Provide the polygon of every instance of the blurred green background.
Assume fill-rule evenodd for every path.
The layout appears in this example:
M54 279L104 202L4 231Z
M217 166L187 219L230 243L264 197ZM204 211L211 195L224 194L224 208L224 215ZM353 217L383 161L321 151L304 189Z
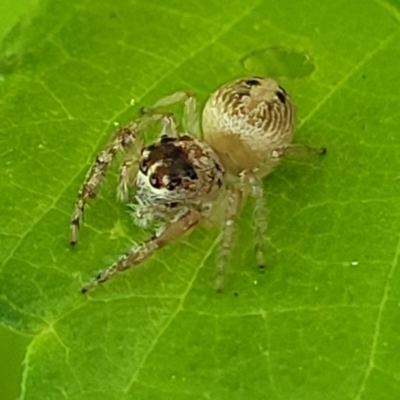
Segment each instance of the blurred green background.
M13 331L0 325L0 400L13 400L17 399L20 393L20 387L22 372L22 364L26 347L30 340L29 338L13 332ZM2 0L0 4L0 40L4 37L12 26L26 13L35 7L36 0Z

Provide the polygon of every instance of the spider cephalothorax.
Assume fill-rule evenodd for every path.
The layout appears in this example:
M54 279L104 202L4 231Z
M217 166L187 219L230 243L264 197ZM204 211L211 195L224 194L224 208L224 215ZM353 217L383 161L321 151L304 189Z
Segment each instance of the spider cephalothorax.
M94 286L107 280L118 272L142 263L156 251L184 234L204 219L208 219L213 212L224 210L221 248L217 262L217 290L221 290L223 274L233 242L234 223L239 212L242 200L247 193L255 197L255 226L256 260L260 268L264 266L263 244L266 227L265 201L261 178L267 174L287 155L300 148L291 144L295 126L295 108L287 92L271 78L249 77L236 80L222 86L211 95L202 113L202 135L199 126L200 117L195 96L185 92L177 92L160 100L150 108L146 108L143 116L117 131L108 145L99 154L90 170L80 191L71 222L71 244L76 244L85 206L90 199L94 197L114 156L121 150L128 150L127 157L121 166L118 192L120 199L131 202L130 190L134 191L134 204L136 223L142 226L157 224L157 231L149 240L134 246L131 250L82 289L84 293ZM180 102L184 102L184 131L177 131L173 114L158 111L162 108ZM149 145L144 145L140 136L153 124L160 124L160 139ZM322 148L301 147L322 153Z
M164 136L157 142L142 149L139 164L139 169L136 176L135 185L135 197L137 206L135 208L136 221L138 225L147 226L156 216L158 220L165 220L190 208L200 211L210 208L210 204L217 196L224 180L224 170L213 150L206 143L186 134L175 137Z
M146 147L142 151L136 181L136 198L142 204L147 205L175 203L195 204L199 203L199 198L212 197L222 184L224 172L220 162L214 152L207 144L187 135L182 135L176 138L162 137L159 142Z

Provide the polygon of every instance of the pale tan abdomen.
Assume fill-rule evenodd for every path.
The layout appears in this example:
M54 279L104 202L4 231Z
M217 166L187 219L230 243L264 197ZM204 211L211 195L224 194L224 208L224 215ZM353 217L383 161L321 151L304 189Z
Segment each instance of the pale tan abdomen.
M225 85L211 95L204 109L202 119L204 138L219 156L227 171L232 174L237 174L243 171L258 169L262 170L264 175L271 171L279 162L279 157L274 157L274 152L287 146L292 142L295 125L295 108L286 92L274 80L265 78L244 78Z

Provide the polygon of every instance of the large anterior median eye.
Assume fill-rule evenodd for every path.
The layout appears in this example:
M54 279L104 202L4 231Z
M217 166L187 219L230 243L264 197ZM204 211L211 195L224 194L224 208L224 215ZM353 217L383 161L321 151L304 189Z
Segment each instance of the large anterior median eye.
M169 182L166 187L167 187L167 189L171 191L175 189L177 187L182 183L182 179L180 177L174 176L176 177L167 177L169 178Z
M157 175L156 174L152 174L149 179L150 183L154 188L158 189L162 187L161 183Z

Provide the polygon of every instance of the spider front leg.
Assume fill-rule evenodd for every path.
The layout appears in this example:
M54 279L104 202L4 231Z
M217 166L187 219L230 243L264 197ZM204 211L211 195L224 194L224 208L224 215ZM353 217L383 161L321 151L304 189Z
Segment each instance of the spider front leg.
M117 196L121 201L128 201L129 197L129 186L133 186L134 182L139 166L139 162L138 151L137 155L130 158L124 161L120 168L119 173L119 183L118 187ZM160 137L177 137L176 123L174 115L170 113L164 113L162 114L156 114L148 116L143 117L143 119L151 118L149 119L159 118L160 120L161 128Z
M75 245L78 240L78 234L83 218L85 205L92 199L95 198L99 187L102 182L107 171L116 154L121 151L131 147L134 144L141 148L141 142L136 131L138 126L135 123L130 126L118 129L111 140L102 151L98 154L94 163L90 169L82 186L79 192L77 201L71 218L70 245Z
M140 264L154 254L158 250L165 246L169 243L176 240L182 236L199 222L200 218L200 213L194 210L188 210L185 214L165 227L161 232L150 239L140 244L135 246L116 263L111 266L106 270L98 275L95 279L81 289L81 293L85 293L99 284L103 283L119 272L124 271L132 267Z
M123 162L120 168L119 173L119 181L117 193L117 196L121 201L126 202L129 200L129 186L133 186L135 177L137 173L139 164L138 158L133 159L129 159Z
M78 196L74 211L71 218L70 231L70 244L75 245L78 240L78 234L83 218L85 205L92 199L95 198L99 187L102 182L107 171L117 153L129 150L134 151L138 156L140 149L144 146L140 138L140 134L150 126L158 122L162 121L163 125L172 125L170 114L153 114L155 115L145 116L116 131L112 139L100 153L98 154L94 163L90 169L80 190Z
M161 108L167 107L174 104L179 103L184 103L184 107L183 124L186 132L200 138L200 116L198 104L197 100L195 95L189 92L179 91L172 94L162 98L155 103L151 106L142 108L142 112L145 114L151 114L158 111Z
M226 268L229 262L229 257L233 247L236 220L239 213L242 199L242 191L237 188L228 189L227 202L220 246L217 262L216 292L222 292L223 281Z
M139 166L139 162L138 151L137 156L133 155L128 159L124 161L120 168L119 173L119 182L118 186L117 197L122 201L126 202L129 198L129 186L133 186L134 182ZM160 137L177 137L176 123L174 115L169 113L165 113L163 114L155 114L149 118L151 118L155 116L159 116L161 118L160 122L161 126L161 130Z

